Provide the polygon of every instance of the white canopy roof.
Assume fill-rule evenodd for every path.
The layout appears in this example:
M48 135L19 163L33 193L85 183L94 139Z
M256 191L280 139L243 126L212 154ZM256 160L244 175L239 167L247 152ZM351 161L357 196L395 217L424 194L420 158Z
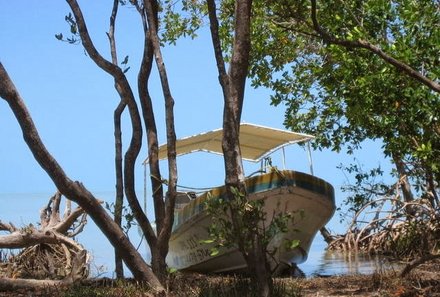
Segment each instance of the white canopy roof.
M240 124L240 142L242 158L248 161L257 162L274 151L287 145L294 143L307 142L314 138L313 136L284 130L277 129L246 123ZM222 149L222 128L211 131L180 139L176 141L176 148L177 156L199 151L203 151L218 154L223 154ZM167 159L167 145L164 144L159 147L159 160Z

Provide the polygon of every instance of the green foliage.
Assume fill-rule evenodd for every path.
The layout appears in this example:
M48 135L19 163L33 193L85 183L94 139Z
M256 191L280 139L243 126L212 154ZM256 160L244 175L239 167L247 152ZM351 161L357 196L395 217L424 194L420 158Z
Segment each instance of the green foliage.
M397 156L413 167L423 167L432 171L434 175L440 174L436 160L440 158L440 109L434 108L440 104L440 96L396 69L366 49L349 49L336 45L325 43L314 30L312 24L309 0L294 1L290 0L274 1L253 1L251 66L249 73L253 87L264 87L273 90L271 100L274 105L286 105L285 125L293 130L316 135L315 147L320 148L330 148L336 151L344 149L351 154L367 139L379 139L384 141L383 153L387 156ZM365 40L378 47L393 57L400 60L435 81L440 77L439 63L440 37L440 13L437 2L430 0L414 1L410 0L398 1L372 0L362 1L318 1L318 19L322 28L335 37L351 41ZM201 27L206 14L205 1L182 1L183 12L170 18L167 29L174 28L168 40L174 42L178 38ZM230 55L233 41L234 1L227 0L218 2L219 31L226 60ZM191 18L199 18L198 22L191 22ZM414 171L414 175L420 176L420 172Z
M354 181L349 181L342 187L342 191L348 193L348 195L344 200L342 204L347 205L346 213L341 213L341 219L345 218L345 216L354 214L361 210L365 205L369 204L370 208L375 208L378 204L374 202L376 197L390 196L390 195L395 194L395 187L385 184L382 179L384 173L380 166L367 170L358 162L347 165L347 166L341 164L337 167L347 174L347 180L349 175L354 178Z
M197 36L196 32L203 24L204 16L206 13L205 2L203 1L185 0L181 1L165 0L162 5L162 31L161 38L162 42L175 45L177 40L182 37L189 37L193 39Z
M358 48L349 48L324 42L314 29L311 20L310 1L284 1L255 2L254 22L256 33L253 38L253 56L250 74L253 87L265 87L273 90L272 105L286 105L285 126L293 130L316 135L315 148L329 148L338 152L345 149L350 154L360 147L365 139L382 140L384 155L403 162L405 167L398 173L409 178L413 188L420 192L430 192L430 196L438 196L440 173L438 162L440 158L440 95L398 70L370 51ZM334 0L330 1L318 1L317 17L322 28L334 37L351 41L366 41L380 48L389 55L405 63L434 81L439 81L439 73L440 27L440 12L437 1L426 0L420 1L388 1L382 0L348 1ZM358 209L368 199L357 191L353 197L353 210Z
M70 32L71 36L66 38L64 36L62 33L56 34L55 33L55 37L57 40L66 42L70 44L78 44L80 43L80 39L77 25L72 13L69 13L69 14L65 16L65 20L69 27Z

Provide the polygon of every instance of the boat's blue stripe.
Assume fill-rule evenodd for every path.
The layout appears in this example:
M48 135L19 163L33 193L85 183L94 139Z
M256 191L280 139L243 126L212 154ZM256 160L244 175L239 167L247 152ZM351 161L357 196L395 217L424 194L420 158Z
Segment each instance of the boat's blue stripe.
M252 194L286 186L292 186L297 187L319 194L328 199L334 204L334 190L332 186L326 182L318 178L304 173L291 171L275 171L268 174L265 174L251 178L247 182L247 193ZM205 202L208 196L208 192L192 201L182 209L178 211L176 211L174 220L173 229L195 215L205 210L206 206ZM218 199L225 194L225 187L219 187L210 191L211 195L211 199Z

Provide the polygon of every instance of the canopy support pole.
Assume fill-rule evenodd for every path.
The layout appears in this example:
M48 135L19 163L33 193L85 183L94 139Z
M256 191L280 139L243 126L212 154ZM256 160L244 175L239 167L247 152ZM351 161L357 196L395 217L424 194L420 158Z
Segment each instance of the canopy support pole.
M285 149L283 145L282 150L282 156L283 170L286 170L286 166L285 153Z
M310 171L311 175L314 175L313 167L313 163L311 151L310 141L308 141L307 144L308 157L309 161Z

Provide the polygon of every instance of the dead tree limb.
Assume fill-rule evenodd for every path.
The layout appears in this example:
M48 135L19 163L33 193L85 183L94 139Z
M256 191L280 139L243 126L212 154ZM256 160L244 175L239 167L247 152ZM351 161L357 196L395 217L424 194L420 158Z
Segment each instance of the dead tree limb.
M22 228L17 228L12 224L0 222L0 230L8 232L8 234L0 235L0 249L22 249L18 255L11 255L8 260L0 264L0 289L27 288L33 287L37 288L51 286L57 286L87 277L89 269L89 255L82 245L71 238L81 232L86 224L86 214L79 206L72 211L70 200L66 201L66 209L63 216L60 215L60 209L62 194L58 192L50 198L48 203L40 212L40 224L38 228L31 224Z
M410 273L410 271L411 271L418 266L429 261L435 260L440 258L440 254L428 254L412 261L413 262L408 263L400 273L400 277L404 277Z

